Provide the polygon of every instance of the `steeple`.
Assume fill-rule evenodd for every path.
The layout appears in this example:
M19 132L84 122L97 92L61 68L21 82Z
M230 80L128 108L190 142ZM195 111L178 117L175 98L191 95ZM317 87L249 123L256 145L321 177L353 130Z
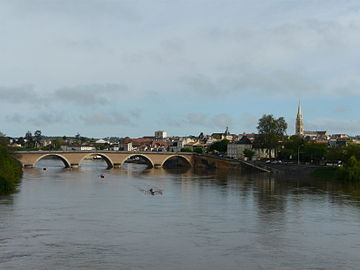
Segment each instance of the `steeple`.
M296 125L295 129L296 131L296 135L301 136L305 135L304 134L304 123L302 115L301 105L299 101L297 116L296 121Z

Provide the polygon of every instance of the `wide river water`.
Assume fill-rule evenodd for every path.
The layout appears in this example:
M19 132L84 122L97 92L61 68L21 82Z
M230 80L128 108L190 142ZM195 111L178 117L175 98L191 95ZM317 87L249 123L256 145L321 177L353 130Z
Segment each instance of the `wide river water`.
M266 174L242 173L238 171L215 171L201 172L157 169L144 170L144 165L127 164L121 169L106 170L104 161L85 161L79 169L63 169L62 164L55 160L41 160L37 168L25 169L19 192L10 196L0 197L0 270L43 270L92 269L97 270L130 269L272 269L281 270L360 269L360 185L286 177L274 178ZM153 196L142 191L150 188L161 189L164 194Z

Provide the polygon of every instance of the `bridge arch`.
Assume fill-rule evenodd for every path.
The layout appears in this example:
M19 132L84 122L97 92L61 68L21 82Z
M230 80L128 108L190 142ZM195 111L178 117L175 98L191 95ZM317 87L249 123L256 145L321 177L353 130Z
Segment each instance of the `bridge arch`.
M144 154L139 154L136 153L128 155L123 161L122 160L121 167L123 167L125 162L132 157L141 157L148 161L153 169L154 165L154 163L148 156Z
M85 158L92 156L100 156L104 159L107 164L108 168L109 169L114 167L114 164L112 160L106 155L102 153L98 153L94 152L95 153L90 153L83 156L79 162L79 167L81 163Z
M37 158L34 162L32 166L35 167L38 161L39 161L45 157L50 156L54 156L59 158L64 164L66 168L70 168L71 167L71 163L69 162L67 158L66 158L62 155L54 153L48 153L50 154L45 154Z
M186 164L190 167L192 167L192 165L191 161L188 159L189 158L181 155L172 155L168 157L162 162L161 167L164 167L165 163L171 159L176 158L178 158L186 162Z

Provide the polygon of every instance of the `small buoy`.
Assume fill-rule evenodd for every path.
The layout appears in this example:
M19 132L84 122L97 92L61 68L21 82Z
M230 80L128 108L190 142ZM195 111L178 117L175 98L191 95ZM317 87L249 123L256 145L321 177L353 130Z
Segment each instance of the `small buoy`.
M104 175L100 175L100 178L104 178Z
M46 168L43 168L43 170L46 170Z

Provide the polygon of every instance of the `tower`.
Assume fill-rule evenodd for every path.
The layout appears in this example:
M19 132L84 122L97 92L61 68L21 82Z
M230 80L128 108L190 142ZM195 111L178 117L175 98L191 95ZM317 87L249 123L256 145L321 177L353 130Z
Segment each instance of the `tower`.
M304 134L304 123L302 115L301 106L299 102L297 116L296 120L296 124L295 128L296 132L295 134L299 136L303 136Z

